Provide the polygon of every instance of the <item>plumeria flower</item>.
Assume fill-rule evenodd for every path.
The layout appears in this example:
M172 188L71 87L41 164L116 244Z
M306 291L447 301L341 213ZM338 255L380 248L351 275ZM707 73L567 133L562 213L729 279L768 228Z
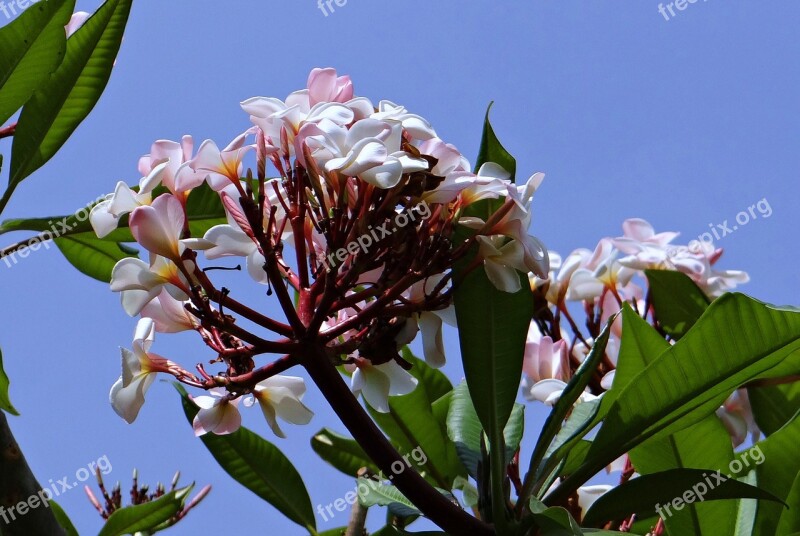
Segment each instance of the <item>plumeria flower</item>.
M322 103L330 102L345 103L352 99L354 91L352 82L349 76L338 76L337 71L332 68L314 68L311 72L308 79L308 102L310 106Z
M160 256L154 256L150 265L137 258L126 258L117 262L112 271L110 289L115 292L121 292L121 298L123 309L131 316L137 316L145 306L165 289L173 297L181 301L188 300L189 286L185 277L174 263ZM188 271L193 271L193 266L187 260L186 265Z
M598 499L603 495L614 488L612 485L590 485L581 487L577 490L578 504L582 514L585 514ZM550 487L547 492L548 495L559 486L560 482L556 480Z
M152 144L150 153L140 158L139 163L139 172L146 176L159 166L164 167L159 177L161 183L174 195L185 199L191 189L200 186L206 177L202 172L197 172L188 165L192 158L194 143L192 136L186 135L178 142L170 140L158 140Z
M510 240L502 236L476 236L479 246L479 255L484 259L484 267L487 277L497 289L510 293L518 292L521 288L519 272L527 273L528 269L524 261L525 252L522 244L515 240Z
M387 100L383 100L379 102L378 111L372 114L372 119L399 121L404 129L415 139L423 141L432 139L436 137L436 133L428 121L419 115L409 113L406 108Z
M153 321L149 319L141 319L137 325L133 345L133 351L122 348L122 375L112 387L109 395L111 404L116 413L130 424L134 421L145 401L144 396L158 372L168 372L173 363L155 354L148 353L153 342L155 330Z
M277 375L260 382L255 387L252 398L244 399L245 406L250 407L258 403L271 429L277 437L285 438L286 436L277 422L278 417L287 422L300 425L308 424L313 416L313 412L301 402L306 391L306 387L303 379L298 377L284 376Z
M357 396L362 393L367 402L377 411L387 414L390 410L388 396L404 395L410 393L415 389L418 382L410 373L398 365L394 360L378 365L374 365L367 359L357 357L355 365L347 365L346 368L353 373L351 380L351 391Z
M89 12L81 11L77 11L72 14L70 19L68 23L65 27L66 35L68 38L76 32L85 22L90 16Z
M567 382L557 379L544 379L531 386L527 394L524 394L528 400L533 400L541 402L549 406L554 406L560 398L567 386ZM599 398L587 391L583 391L576 402L577 403L588 402Z
M166 290L162 288L160 294L150 301L142 308L141 313L142 317L151 319L154 323L156 332L171 333L198 329L200 326L199 320L186 309L185 305L191 303L188 301L181 301L176 299Z
M761 432L754 418L747 391L746 389L738 389L733 393L717 411L716 413L731 436L734 447L740 446L747 438L749 432L753 443L757 442L760 436Z
M205 140L199 148L196 156L187 165L196 172L202 173L213 190L219 191L231 184L237 184L241 179L244 157L249 150L254 149L254 145L245 143L246 137L255 131L248 130L235 138L221 151L213 140ZM278 147L268 145L266 148L269 155L278 151Z
M161 176L167 166L168 162L161 162L153 167L140 181L138 191L135 191L122 181L118 182L114 192L93 207L90 213L89 219L95 233L100 238L105 237L118 227L120 218L141 206L149 205L152 201L152 191L160 184Z
M454 145L446 143L439 138L433 138L423 142L419 147L420 153L431 156L437 159L437 163L431 170L432 174L442 177L446 177L452 173L459 172L469 172L471 166L469 162Z
M443 322L455 327L457 325L454 307L451 305L445 309L433 311L424 311L414 314L413 318L422 336L423 353L426 363L433 368L440 368L445 364L446 360L442 335L442 328ZM411 302L420 302L424 301L426 294L431 294L444 277L444 274L428 278L413 285L409 292Z
M337 171L346 176L359 177L369 183L382 188L391 188L397 185L404 173L426 170L429 166L426 160L412 156L401 150L402 128L401 123L372 119L364 119L357 122L348 129L328 120L323 120L315 124L307 124L301 128L296 143L308 145L314 159L329 172ZM297 148L298 155L303 153ZM301 163L305 163L301 156Z
M341 126L350 124L355 118L355 113L351 108L343 104L321 102L310 107L307 90L293 94L288 97L285 103L279 99L262 97L254 97L241 103L242 109L249 114L252 122L262 130L268 143L275 146L279 146L282 138L281 134L285 133L290 155L294 153L295 137L305 123L315 123L326 120Z
M550 336L543 336L535 322L532 322L529 328L524 353L523 370L527 377L534 382L546 379L553 379L568 380L570 376L568 349L565 338L555 342Z
M231 400L224 389L217 388L208 391L210 396L202 395L191 398L200 409L193 420L193 427L196 437L210 433L221 435L231 434L241 427L241 416L238 409L241 397Z
M449 203L457 199L463 207L484 199L496 199L506 194L510 183L510 174L497 164L489 162L482 165L477 174L475 174L467 170L455 169L447 174L444 181L435 189L423 195L423 199L429 203ZM472 220L466 219L467 223L473 221L478 225L478 218Z
M182 254L186 247L198 250L207 249L213 245L205 241L196 239L181 239L184 229L186 218L183 206L173 195L165 194L157 198L151 205L138 207L130 214L129 227L136 241L152 254L161 256L171 260L176 263L180 263Z

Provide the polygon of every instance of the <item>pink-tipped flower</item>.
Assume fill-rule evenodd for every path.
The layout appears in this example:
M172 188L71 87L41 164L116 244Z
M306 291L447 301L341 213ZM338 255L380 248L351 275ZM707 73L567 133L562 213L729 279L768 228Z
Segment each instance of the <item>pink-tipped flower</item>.
M308 88L309 105L313 106L319 103L335 102L340 103L345 103L352 99L354 93L353 84L349 76L338 76L336 70L332 68L314 68L309 75L307 84Z

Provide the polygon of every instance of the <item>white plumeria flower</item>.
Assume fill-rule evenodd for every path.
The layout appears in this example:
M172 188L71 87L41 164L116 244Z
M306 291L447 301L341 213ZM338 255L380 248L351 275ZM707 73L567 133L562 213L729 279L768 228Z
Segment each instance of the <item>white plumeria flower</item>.
M510 293L518 292L521 288L519 272L527 273L528 269L524 262L524 247L517 241L508 239L502 236L476 236L479 246L479 255L484 259L484 267L487 277L498 290Z
M182 301L188 300L189 286L184 276L173 262L159 256L153 256L150 265L137 258L126 258L117 262L112 271L110 289L115 292L120 292L122 305L125 312L131 316L137 316L144 307L165 289L176 299ZM187 260L187 270L192 271L194 266Z
M466 206L484 199L496 199L507 194L511 175L503 168L497 164L490 162L483 164L476 175L468 170L459 169L462 165L451 162L456 168L448 173L443 181L433 190L423 194L423 200L428 203L449 203L460 197L461 203ZM472 222L474 226L480 226L482 221L478 218L463 218L459 223L468 224Z
M196 172L202 175L212 189L216 191L220 191L229 185L237 183L241 180L243 158L249 150L254 149L254 145L245 144L246 137L255 132L252 128L233 139L224 149L220 150L213 140L205 140L199 148L196 156L186 165ZM267 153L271 154L278 151L278 147L267 146Z
M241 425L241 416L237 407L241 400L241 397L232 400L228 399L228 394L224 389L216 388L207 392L212 396L201 395L192 398L195 404L200 408L193 421L193 427L196 437L209 433L213 433L217 435L226 435L235 432Z
M346 365L347 369L353 372L351 380L351 391L357 396L362 393L367 402L377 411L387 414L390 410L388 396L404 395L410 393L416 388L418 381L407 371L393 361L388 362L378 365L373 365L368 359L356 358L356 365Z
M401 150L402 132L402 125L398 122L383 121L375 119L363 119L352 125L349 129L328 120L323 120L315 124L308 124L303 127L298 135L297 144L308 146L314 159L328 171L338 171L344 175L353 177L357 176L369 183L381 188L391 188L398 184L403 174L428 169L428 162L421 158L414 157Z
M582 486L577 491L578 499L578 503L583 513L586 513L600 497L614 488L612 485L591 485L589 486Z
M291 94L284 102L276 98L254 97L242 102L241 106L244 111L249 114L252 122L263 131L266 139L270 144L279 147L281 143L281 131L285 132L290 154L295 154L295 137L304 124L327 120L341 126L349 124L355 119L355 114L351 108L343 104L321 102L309 107L309 97L307 89Z
M245 406L250 407L257 403L260 407L264 416L275 435L284 439L286 436L280 427L277 420L278 417L287 422L300 425L308 424L313 416L313 412L301 402L306 390L305 382L302 378L278 375L259 382L255 387L252 398L247 398L244 402Z
M446 363L442 333L443 322L455 327L457 324L454 307L451 305L444 309L433 311L424 311L414 314L413 319L422 335L423 353L426 363L433 368L440 368ZM427 294L431 294L444 277L443 273L413 284L409 292L411 302L422 302Z
M109 396L111 404L116 413L128 423L133 423L145 401L144 396L158 372L168 372L173 363L155 354L148 353L153 342L155 333L153 320L147 319L141 319L137 325L133 343L133 352L121 347L122 361L122 375L112 387Z
M152 201L152 192L160 182L160 177L167 166L168 162L162 162L153 167L148 174L140 180L138 192L131 189L128 185L121 181L117 183L115 190L112 194L107 195L105 199L94 206L90 212L89 219L95 233L99 238L103 238L109 234L117 228L120 218L141 206L149 205Z
M387 100L383 100L379 102L378 111L372 114L372 119L387 120L392 120L400 122L403 128L414 138L422 141L429 140L436 137L436 133L428 121L419 115L408 113L406 108Z
M469 162L454 145L446 143L439 138L433 138L420 144L419 149L421 153L431 156L437 159L437 163L431 170L432 174L442 177L446 177L452 173L457 172L470 172L471 166Z
M200 326L199 320L187 310L185 306L192 302L176 300L167 290L162 288L160 294L144 306L141 311L142 317L151 319L154 323L156 332L169 333L174 333L178 332L198 329Z
M181 239L186 221L186 217L183 205L172 195L166 194L159 196L150 206L140 206L131 213L129 224L130 230L137 242L152 254L167 258L177 263L181 263L181 255L187 247L197 250L206 249L212 245L202 240L194 239Z
M139 163L139 171L144 176L148 176L152 170L159 166L164 166L160 176L160 183L175 195L184 195L193 188L200 186L205 179L205 175L195 171L187 165L192 159L194 144L192 136L184 135L180 142L169 140L158 140L152 144L150 153L140 158Z
M66 35L68 38L76 32L85 22L89 18L90 14L84 11L77 11L72 14L70 19L66 26L65 25Z
M557 379L544 379L531 386L529 392L525 395L528 400L533 400L541 402L549 406L553 406L557 403L567 386L567 382ZM584 391L579 397L576 403L588 402L599 398L587 391Z

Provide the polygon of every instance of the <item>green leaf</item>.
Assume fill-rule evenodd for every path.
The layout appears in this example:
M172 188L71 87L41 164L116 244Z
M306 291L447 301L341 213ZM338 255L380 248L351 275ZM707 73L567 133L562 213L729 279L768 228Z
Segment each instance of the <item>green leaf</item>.
M535 486L536 482L543 483L542 478L549 476L555 467L563 458L566 453L566 449L552 450L551 446L568 414L574 411L575 403L584 392L604 355L610 334L610 328L617 316L612 316L606 326L596 340L592 347L588 356L578 368L556 403L546 421L531 458L529 472L526 476L523 490L522 499L526 501L532 492L537 492L542 488ZM574 433L575 429L570 429L570 436Z
M481 453L481 437L483 430L472 402L467 384L463 382L454 389L447 419L447 435L454 444L459 458L472 478L478 478L478 465L482 458Z
M301 477L289 460L277 447L244 427L240 427L236 432L226 435L205 434L200 438L222 468L239 483L273 506L290 519L312 532L316 531L315 517L309 496ZM187 418L191 423L199 410L180 383L175 382L175 387L181 395L183 408Z
M122 249L121 245L99 239L92 233L86 233L77 235L67 236L55 239L55 243L64 256L73 266L86 275L102 282L110 283L113 268L118 261L130 257L137 257Z
M324 460L340 471L355 478L359 470L363 467L370 469L373 473L377 474L379 470L356 441L336 433L325 427L312 437L311 442L312 449Z
M182 510L186 498L191 491L193 484L166 494L155 501L139 505L126 507L112 513L98 536L121 536L127 534L133 534L137 532L146 532L169 520Z
M10 381L5 371L4 372L2 350L0 350L0 410L3 410L15 416L19 416L19 413L10 401L9 394L9 387Z
M38 87L42 86L56 69L64 57L66 46L66 34L64 29L74 9L75 1L49 0L32 5L16 19L4 27L0 28L0 48L3 52L0 56L0 126L11 117L31 96Z
M61 527L64 529L66 536L79 536L79 534L66 513L59 504L54 501L50 500L49 504L54 516Z
M358 499L361 504L367 507L376 506L388 506L393 514L399 517L404 518L422 515L415 505L410 501L394 486L381 483L371 479L363 478L359 478L357 487L358 491Z
M738 508L736 518L736 524L733 532L733 536L753 536L753 532L758 506L758 501L754 499L740 499L738 502ZM755 470L751 470L743 477L738 480L753 486L757 486L757 476Z
M539 528L539 533L543 536L581 536L582 532L576 521L572 517L566 509L559 507L554 507L548 508L542 503L533 497L529 502L530 509L532 513L531 520L535 526Z
M378 531L373 533L372 536L448 536L447 533L436 531L409 532L392 525L387 525Z
M582 467L567 478L547 500L560 500L613 460L650 438L663 438L696 423L716 410L735 389L752 380L780 377L793 373L800 367L800 311L769 306L740 294L727 294L715 301L692 329L679 341L659 356L614 397L604 398L595 421L604 420Z
M512 182L516 174L516 160L503 146L496 135L490 121L490 113L494 103L492 102L488 107L485 117L483 133L475 169L479 169L482 164L489 162L493 162L504 168L512 176Z
M759 428L765 435L769 436L787 424L792 417L800 410L800 381L789 384L760 387L752 387L748 388L749 399L754 418Z
M800 472L800 459L797 455L797 449L800 444L800 411L785 426L754 446L738 454L737 459L749 468L755 465L759 486L787 502L793 510L798 510L798 502L791 502L791 494L797 476ZM772 536L776 534L776 530L783 508L775 504L760 504L756 516L754 536Z
M792 506L784 510L779 520L776 532L776 536L780 536L796 534L800 529L800 472L796 476L787 499L787 503Z
M666 438L647 441L631 451L629 455L637 472L643 475L657 473L677 468L726 470L733 459L733 448L730 436L716 415L709 415L699 422ZM613 388L617 393L671 345L666 341L630 307L626 306L623 311L623 330L616 374ZM735 529L736 503L729 501L691 504L664 520L670 534L714 535L732 533Z
M397 447L402 454L412 454L414 458L408 457L412 464L416 464L430 482L443 489L448 489L457 475L467 475L460 462L454 446L449 440L442 424L433 414L432 406L434 402L452 391L452 385L442 372L432 368L416 357L407 348L403 349L403 358L412 364L411 374L419 381L414 391L406 395L389 397L390 413L381 413L368 406L371 416ZM420 464L418 458L425 462Z
M483 431L472 403L467 384L463 382L454 389L447 418L447 435L454 444L459 458L472 478L478 478L478 464L481 460L481 435ZM524 431L524 406L516 403L504 431L504 436L506 447L506 461L509 462L519 447Z
M3 198L7 198L20 182L49 160L64 143L93 108L106 86L119 48L131 5L132 0L108 0L68 39L64 59L45 88L37 91L25 105L19 119L12 148L12 160L8 190Z
M327 530L321 533L319 533L319 536L344 536L344 535L346 531L347 527L340 527L333 529Z
M703 314L710 303L704 292L686 275L680 272L664 270L645 270L649 285L649 290L656 317L664 331L676 340L681 338Z
M682 502L713 501L727 499L750 498L781 503L781 499L759 488L734 479L729 479L719 483L712 470L692 469L674 469L663 472L641 476L609 491L596 500L583 519L585 525L593 526L605 521L624 518L634 513L645 517L657 513L658 506L667 518L675 512L674 504L668 507L677 498Z

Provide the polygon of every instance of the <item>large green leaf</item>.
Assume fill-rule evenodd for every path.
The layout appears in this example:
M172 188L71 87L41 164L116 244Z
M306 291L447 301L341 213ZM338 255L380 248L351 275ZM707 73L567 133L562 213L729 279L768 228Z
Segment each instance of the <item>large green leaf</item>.
M768 492L759 488L731 478L719 483L714 471L698 469L674 469L663 472L641 476L611 490L596 500L584 517L583 524L592 526L605 521L625 518L635 514L647 517L660 510L667 517L675 513L673 501L678 499L682 502L713 501L727 499L751 498L780 503L780 499ZM714 534L730 534L730 532L718 532Z
M5 200L19 183L51 158L93 108L106 86L120 45L130 9L132 0L108 0L68 39L64 59L53 75L46 87L36 92L25 105L20 116L13 143L9 186L4 198Z
M800 532L800 473L798 473L787 497L787 503L790 507L782 512L776 531L776 536L789 536Z
M50 0L40 2L26 9L19 17L0 29L0 119L0 126L13 115L49 77L57 68L65 54L66 42L65 27L74 9L75 0Z
M204 434L201 440L221 467L239 483L272 505L290 519L312 532L316 531L315 518L310 499L301 477L289 460L277 447L246 428L242 427L230 435ZM181 395L184 411L190 423L199 410L179 383L174 384Z
M478 478L478 463L482 460L481 449L481 438L483 430L472 402L467 384L463 382L454 389L447 417L447 435L455 445L459 458L472 478ZM524 429L524 406L516 403L504 431L504 436L506 448L506 461L510 462L511 458L519 447Z
M340 471L355 478L360 468L365 467L377 474L379 470L356 441L336 433L325 427L312 437L311 442L312 449L324 460Z
M800 410L800 382L789 383L791 384L757 387L751 387L747 390L754 418L761 431L767 435L771 435L788 423L791 418Z
M90 277L106 283L110 282L113 268L118 261L125 258L137 256L121 248L120 244L99 239L92 233L81 234L56 238L55 243L68 261L81 272Z
M501 508L504 504L505 454L503 431L513 409L522 372L524 344L533 313L533 298L526 274L519 273L521 290L515 293L502 292L494 287L481 266L470 272L466 271L478 253L474 246L470 253L456 263L454 302L459 330L459 338L466 381L479 419L490 440L491 448L491 486L496 500L493 509L498 519L493 520L500 531L505 530L505 514L501 514ZM493 162L504 168L514 181L516 162L499 142L491 125L487 111L480 151L475 167L479 167L488 162ZM473 204L464 211L464 216L476 216L486 221L503 201L485 200ZM457 230L455 238L457 242L469 236L470 231L462 228Z
M744 451L737 456L741 463L750 467L755 466L759 486L786 501L793 510L800 509L800 504L791 502L791 492L798 474L800 474L800 457L798 457L798 445L800 445L800 411L785 426L751 448ZM774 536L783 508L779 505L761 503L758 507L756 518L754 536Z
M676 340L681 338L703 314L710 303L709 299L697 285L686 275L680 272L664 270L646 270L650 294L656 317L663 330Z
M445 429L433 414L433 403L451 391L452 385L444 374L438 370L432 368L411 354L408 349L404 348L402 357L413 365L410 372L418 381L418 385L413 392L402 396L393 396L389 398L390 413L379 413L369 406L370 415L398 448L401 454L415 454L417 458L409 458L419 469L429 481L443 489L449 489L457 475L466 476L465 471L460 462L454 446L448 439ZM423 463L419 463L418 459L422 459Z
M2 350L0 350L0 409L14 415L20 415L11 402L8 393L10 381L5 371L4 372Z
M637 472L644 475L658 473L677 468L726 470L733 459L733 450L731 438L716 415L709 415L696 424L665 438L647 441L632 450L629 455ZM623 311L623 330L617 368L613 388L617 393L670 346L658 333L627 305ZM693 503L664 520L670 533L689 536L727 534L733 532L736 519L737 504L731 501Z
M167 521L182 510L185 500L194 485L192 485L168 493L154 501L135 506L131 506L115 511L108 519L98 536L120 536L142 532L145 533Z
M615 396L605 397L595 421L605 420L587 455L586 462L561 485L548 499L558 501L619 456L650 438L663 438L697 422L717 409L733 390L752 380L780 377L795 373L800 367L800 313L796 310L770 306L739 294L728 294L716 300L696 324L682 339L665 351Z

